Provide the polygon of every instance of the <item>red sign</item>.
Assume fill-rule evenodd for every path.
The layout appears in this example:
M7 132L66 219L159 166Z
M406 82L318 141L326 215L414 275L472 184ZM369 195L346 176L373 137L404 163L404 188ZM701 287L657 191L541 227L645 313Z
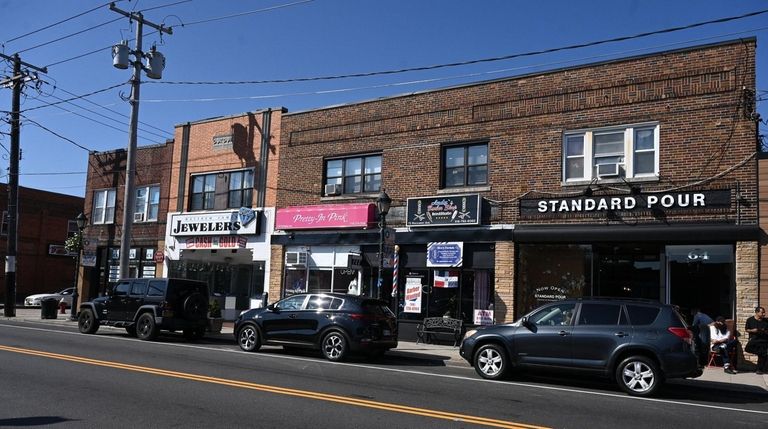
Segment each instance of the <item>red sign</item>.
M199 236L186 239L186 249L226 249L245 248L247 243L247 238L240 236Z
M275 229L279 230L302 229L347 228L368 228L376 225L376 208L374 203L357 203L355 204L334 204L310 206L299 206L281 209L277 209L275 224Z
M156 252L154 256L154 261L157 263L162 263L164 260L164 253L162 252Z

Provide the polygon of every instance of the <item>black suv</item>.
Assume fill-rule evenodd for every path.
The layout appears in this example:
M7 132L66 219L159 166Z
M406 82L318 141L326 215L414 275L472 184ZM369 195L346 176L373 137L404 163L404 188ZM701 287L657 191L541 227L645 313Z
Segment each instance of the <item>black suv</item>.
M234 335L241 349L248 352L256 351L264 344L281 345L287 348L309 348L320 349L325 357L332 361L341 361L351 352L359 351L373 356L383 354L386 350L397 347L397 323L395 315L388 309L386 301L339 293L311 293L292 295L264 308L252 309L244 312L235 320Z
M514 323L489 326L467 331L460 348L460 355L474 366L479 375L488 379L501 379L512 369L559 369L576 370L614 378L623 391L636 396L650 396L666 378L698 377L702 373L692 348L692 336L684 320L673 307L655 301L600 298L585 298L555 302L538 308Z
M152 340L156 338L160 330L182 331L187 339L198 339L204 335L207 324L208 300L208 289L206 283L193 280L169 278L127 279L119 281L107 296L97 298L91 301L82 303L79 307L78 327L81 333L94 334L101 325L124 327L130 335L134 335L143 340Z

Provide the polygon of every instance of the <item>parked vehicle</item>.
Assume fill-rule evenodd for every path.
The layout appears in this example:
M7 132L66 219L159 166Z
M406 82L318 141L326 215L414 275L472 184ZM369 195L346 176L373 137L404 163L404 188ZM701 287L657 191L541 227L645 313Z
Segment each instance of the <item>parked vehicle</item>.
M208 289L206 283L194 280L167 278L155 279L126 279L119 281L108 295L83 303L79 307L78 327L81 333L94 334L101 325L124 327L130 335L134 335L143 340L152 340L156 338L160 330L183 331L185 337L189 339L201 338L205 332L208 316Z
M702 374L692 347L692 335L680 314L671 306L648 300L638 300L599 298L585 298L556 302L537 308L514 323L483 327L467 331L460 347L460 355L474 366L479 375L488 379L501 379L512 371L568 369L614 378L622 390L634 396L651 396L666 379L696 377Z
M250 352L257 351L263 344L281 345L287 348L308 348L319 349L326 358L332 361L341 361L351 352L363 352L371 356L381 355L389 349L397 347L397 323L395 315L388 309L386 301L339 293L308 293L293 295L263 308L247 310L236 319L234 326L234 335L241 349Z
M58 292L52 293L35 294L27 296L24 301L24 305L30 307L37 307L41 306L42 300L46 298L52 298L56 300L57 304L63 299L67 308L71 307L72 303L72 296L74 292L75 288L72 287L64 289Z

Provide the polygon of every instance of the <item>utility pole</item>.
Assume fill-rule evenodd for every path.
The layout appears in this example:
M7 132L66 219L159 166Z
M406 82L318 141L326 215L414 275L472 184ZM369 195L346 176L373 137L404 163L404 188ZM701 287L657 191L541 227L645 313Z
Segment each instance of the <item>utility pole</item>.
M136 22L136 32L135 47L133 51L128 52L126 43L117 44L113 48L113 65L117 68L125 69L128 65L127 57L129 53L134 54L131 94L129 102L131 106L129 137L126 166L124 200L121 242L119 257L119 274L121 279L129 277L130 247L134 211L135 207L135 154L137 147L137 132L142 64L142 59L147 57L148 61L147 76L151 78L160 79L164 65L164 57L153 48L149 54L145 55L142 51L143 24L145 24L163 33L172 34L172 29L144 20L142 12L126 12L116 7L114 3L110 3L110 9Z
M27 75L21 71L22 65L42 72L47 74L47 68L39 68L30 64L22 62L17 53L11 57L0 54L2 58L13 62L13 74L11 78L0 81L0 86L12 82L11 135L9 172L8 223L8 232L7 253L5 263L6 292L4 306L4 317L15 317L16 293L16 267L18 224L18 204L20 137L20 100L22 87Z

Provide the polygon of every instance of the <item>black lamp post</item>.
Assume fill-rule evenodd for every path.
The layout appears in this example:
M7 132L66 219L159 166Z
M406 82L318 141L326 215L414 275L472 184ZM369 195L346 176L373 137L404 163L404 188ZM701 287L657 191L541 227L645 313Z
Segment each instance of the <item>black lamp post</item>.
M384 235L386 227L386 216L390 208L392 200L382 187L376 201L376 204L379 216L379 231L380 235L379 240L379 256L378 273L377 294L377 298L381 299L381 290L383 283L382 273L383 269L384 253L384 243L385 239Z
M72 302L70 314L70 320L77 320L78 297L79 299L78 288L80 258L83 246L83 231L88 219L82 212L76 217L76 221L79 233L79 243L76 257L74 290L72 296Z

